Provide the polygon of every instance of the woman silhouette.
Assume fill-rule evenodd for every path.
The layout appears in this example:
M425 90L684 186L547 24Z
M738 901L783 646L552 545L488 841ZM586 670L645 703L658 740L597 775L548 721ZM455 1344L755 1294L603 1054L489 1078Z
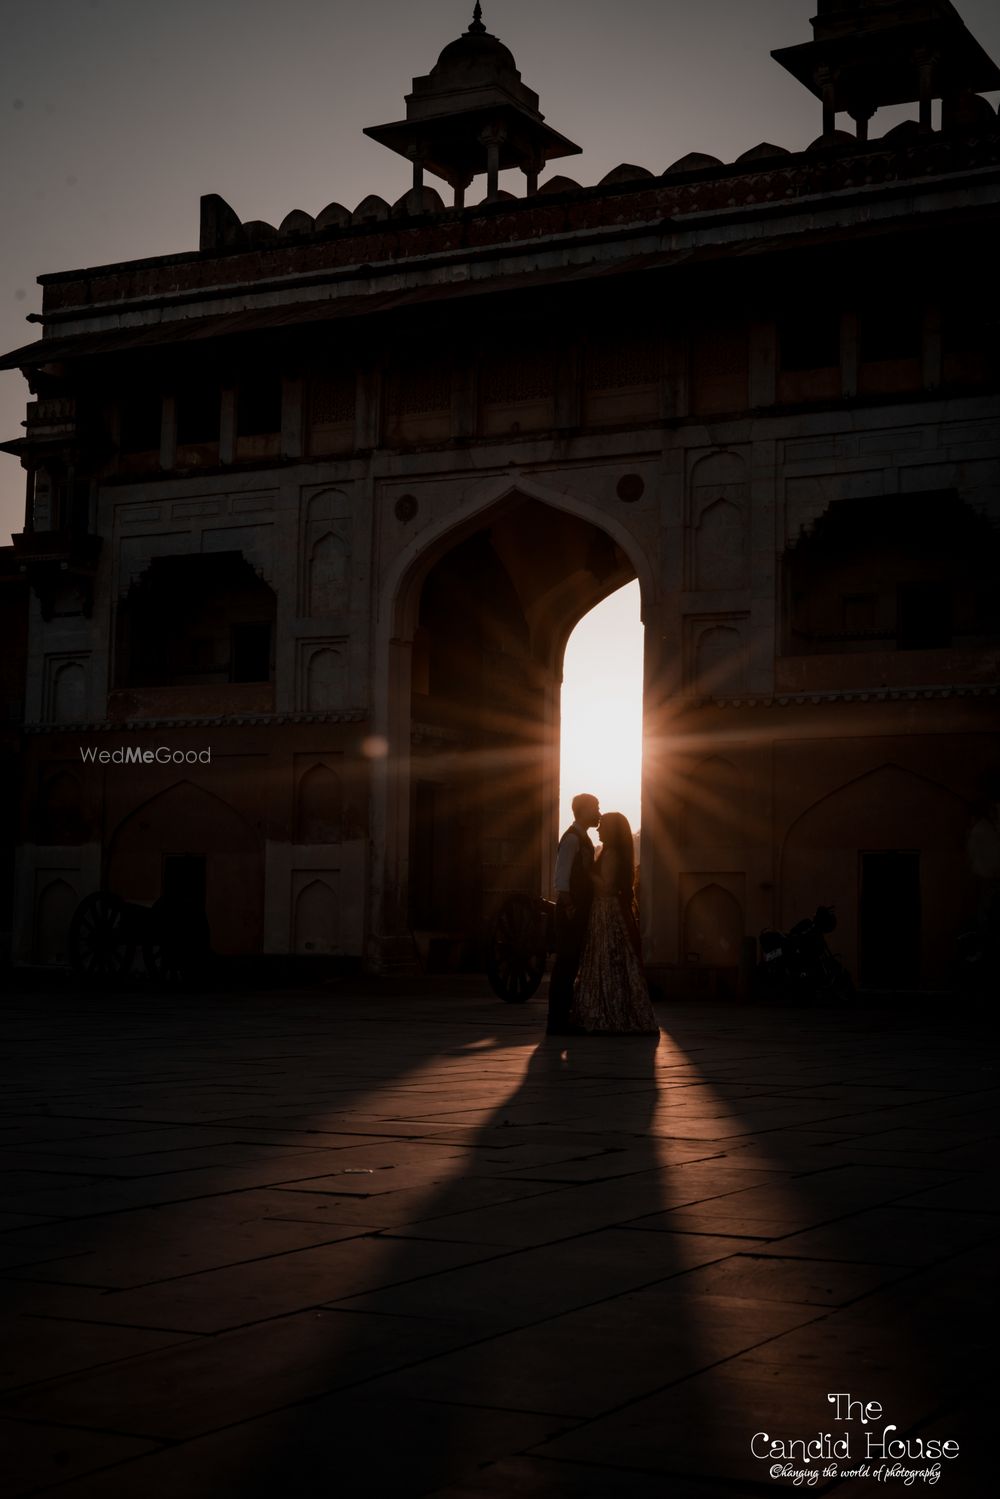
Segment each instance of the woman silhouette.
M593 869L594 894L582 956L574 987L570 1021L586 1032L610 1034L655 1034L659 1032L643 969L634 894L635 874L633 835L627 818L621 813L603 813L599 827L602 844Z

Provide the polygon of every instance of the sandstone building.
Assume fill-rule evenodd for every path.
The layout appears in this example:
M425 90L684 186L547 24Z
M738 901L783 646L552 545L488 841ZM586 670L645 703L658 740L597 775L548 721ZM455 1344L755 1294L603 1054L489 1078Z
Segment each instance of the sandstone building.
M31 589L14 925L16 961L61 962L77 902L102 885L147 905L172 887L203 898L218 953L345 955L382 967L411 957L414 932L464 934L472 950L505 892L549 890L556 829L560 674L565 641L582 614L629 579L640 580L645 635L642 923L647 957L673 987L706 991L730 984L746 937L834 901L840 953L867 987L940 987L978 896L964 846L996 768L998 654L1000 121L986 98L1000 75L947 0L819 0L813 40L775 54L817 97L817 140L800 154L761 142L729 164L704 155L619 167L594 187L557 174L578 148L547 123L508 50L475 19L407 96L406 118L368 132L407 161L412 184L398 199L291 212L279 226L241 221L220 197L205 198L196 252L43 276L42 339L6 356L31 383L25 435L4 445L28 471L26 516L14 556ZM211 750L211 763L99 764L80 749ZM912 102L919 116L874 139L879 106ZM524 196L500 190L500 172L521 170Z

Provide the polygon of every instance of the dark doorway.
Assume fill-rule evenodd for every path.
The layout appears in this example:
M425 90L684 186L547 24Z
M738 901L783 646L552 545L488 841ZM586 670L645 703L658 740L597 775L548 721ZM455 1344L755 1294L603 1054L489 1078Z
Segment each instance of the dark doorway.
M206 907L206 857L201 855L168 855L163 857L162 895L172 905L202 912Z
M921 906L919 852L912 850L883 850L860 853L859 976L862 987L893 990L916 988L920 982Z

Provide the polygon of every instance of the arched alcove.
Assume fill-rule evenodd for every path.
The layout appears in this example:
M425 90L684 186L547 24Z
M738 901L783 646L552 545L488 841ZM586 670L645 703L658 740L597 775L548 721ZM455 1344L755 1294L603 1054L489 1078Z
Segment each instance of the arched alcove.
M739 968L743 934L743 914L736 896L714 881L699 890L688 900L683 917L683 943L686 962L709 968Z
M107 886L125 900L151 904L160 897L169 878L170 860L189 882L203 888L213 950L224 955L259 951L262 926L263 894L262 840L259 833L226 801L189 781L180 781L142 803L121 821L111 840L107 860Z
M54 878L45 885L38 899L35 915L34 950L34 961L44 964L62 965L68 961L68 937L70 925L78 902L77 892L64 878Z
M1000 547L995 527L952 490L837 500L786 550L784 558L785 648L792 655L863 653L913 650L978 649L994 646L1000 638L1000 609L996 586Z
M343 790L340 776L323 763L317 763L306 771L298 786L295 840L297 844L331 844L341 842L343 834Z
M940 784L894 764L886 764L832 789L803 811L786 833L781 858L781 922L786 928L822 904L835 906L837 926L828 943L865 986L890 987L944 986L949 980L956 936L975 906L974 882L964 852L970 811L962 799Z
M740 629L734 625L714 624L701 629L696 639L694 659L694 674L696 689L699 695L705 697L723 697L744 691L746 682L746 656L744 639Z
M300 889L295 897L293 917L293 940L294 952L302 954L331 954L340 951L339 890L335 887L340 878L333 874L325 874L311 880Z
M347 552L345 543L341 537L328 530L311 545L308 562L307 593L307 611L310 616L319 617L343 613L345 608L345 590L347 574Z
M273 634L276 611L276 594L239 551L154 557L145 572L133 583L119 608L116 681L119 687L213 687L232 682L267 682L273 680Z
M325 711L340 709L346 706L347 684L345 652L329 647L323 647L313 651L309 657L306 672L306 707L312 711Z
M746 512L741 506L728 499L719 497L707 504L699 515L695 533L695 587L705 592L744 589L749 580Z
M53 722L68 723L80 721L86 716L86 675L82 663L70 661L59 664L52 674L50 715Z

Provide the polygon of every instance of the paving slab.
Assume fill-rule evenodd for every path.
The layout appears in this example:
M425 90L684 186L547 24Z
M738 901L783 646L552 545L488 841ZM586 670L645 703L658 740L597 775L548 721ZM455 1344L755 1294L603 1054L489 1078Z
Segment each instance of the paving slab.
M163 1347L150 1357L122 1357L80 1378L53 1379L7 1395L0 1402L0 1414L22 1421L45 1419L76 1427L98 1427L112 1409L118 1431L166 1441L187 1439L369 1381L390 1371L425 1362L462 1340L455 1327L429 1319L315 1309L217 1335L174 1341L166 1353L166 1335L160 1335Z
M19 1315L5 1321L3 1341L0 1345L0 1391L10 1391L105 1365L113 1366L151 1351L158 1351L178 1345L178 1335L148 1330L63 1319L56 1330L37 1316ZM43 1418L48 1408L47 1400L41 1400L38 1412Z
M555 1413L578 1418L598 1416L814 1320L817 1314L804 1306L796 1307L707 1295L700 1297L695 1310L685 1291L670 1289L679 1283L668 1282L576 1310L461 1351L430 1359L411 1370L375 1382L369 1393L398 1399L421 1398L505 1409Z
M580 1499L664 1499L664 1481L662 1476L637 1473L620 1468L586 1465L547 1458L510 1458L486 1464L480 1472L457 1484L434 1490L429 1499L563 1499L565 1495ZM742 1485L709 1485L671 1475L668 1499L751 1499L759 1499L760 1489Z
M62 1485L60 1499L177 1499L178 1493L253 1499L312 1499L330 1494L367 1495L420 1495L474 1473L495 1457L524 1450L560 1431L558 1420L526 1414L417 1402L404 1407L332 1396L253 1420L155 1453L150 1460L130 1461L91 1478Z
M0 1007L0 1049L17 1056L16 1074L1 1092L0 1161L9 1190L0 1210L0 1289L12 1313L0 1381L0 1416L33 1492L68 1498L313 1499L330 1492L471 1499L669 1494L677 1499L736 1499L776 1487L748 1447L758 1428L802 1438L823 1427L831 1382L881 1400L902 1431L932 1430L946 1409L973 1450L987 1427L969 1416L996 1331L986 1308L997 1256L996 1035L954 1014L761 1010L679 1004L663 1008L659 1045L637 1038L544 1039L544 1003L504 1007L472 976L417 987L187 997L30 995Z
M99 1473L130 1458L156 1451L156 1444L110 1433L63 1427L49 1423L29 1423L0 1418L0 1448L4 1455L4 1493L7 1499L39 1493L85 1474ZM94 1493L101 1492L99 1478Z
M744 1247L743 1242L718 1236L638 1234L621 1229L610 1229L497 1256L487 1263L463 1266L444 1274L345 1299L339 1304L345 1308L448 1319L461 1323L473 1337L503 1332L637 1288L662 1282L703 1264L713 1263ZM393 1238L404 1269L419 1239Z

